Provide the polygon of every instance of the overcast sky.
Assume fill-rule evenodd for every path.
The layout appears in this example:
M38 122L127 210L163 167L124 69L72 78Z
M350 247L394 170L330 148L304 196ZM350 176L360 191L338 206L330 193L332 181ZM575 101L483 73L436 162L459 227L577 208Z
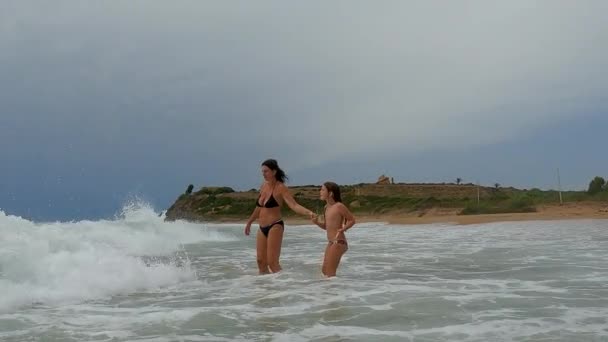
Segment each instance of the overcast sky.
M0 207L4 212L41 220L110 217L130 198L139 196L160 209L166 208L187 185L228 185L242 190L260 186L259 163L273 156L287 172L293 184L318 184L331 178L339 183L372 182L383 172L402 182L450 182L459 177L472 182L546 188L556 187L556 168L560 168L564 188L584 189L594 175L608 176L606 125L608 121L608 1L309 1L296 3L281 1L47 1L0 1Z

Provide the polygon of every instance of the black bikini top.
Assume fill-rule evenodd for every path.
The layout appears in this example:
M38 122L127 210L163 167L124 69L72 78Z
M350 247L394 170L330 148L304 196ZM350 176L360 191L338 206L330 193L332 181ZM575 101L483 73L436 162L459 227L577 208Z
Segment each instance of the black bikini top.
M256 206L258 207L269 208L274 208L279 207L279 205L273 195L274 189L274 185L271 194L271 195L268 199L264 204L260 204L261 194L256 202Z

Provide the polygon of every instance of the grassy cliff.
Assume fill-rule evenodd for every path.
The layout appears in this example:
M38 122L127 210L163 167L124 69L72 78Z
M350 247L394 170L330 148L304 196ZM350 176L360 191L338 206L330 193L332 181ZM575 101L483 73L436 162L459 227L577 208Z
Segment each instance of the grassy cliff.
M481 187L471 184L402 184L362 184L341 186L343 201L354 213L365 215L400 214L406 213L413 215L423 216L431 209L450 208L463 215L503 213L534 212L539 204L559 204L559 193L553 190L545 191L537 189L518 189L510 187ZM254 189L242 192L236 192L228 187L204 187L195 192L182 194L168 210L166 216L168 220L182 219L194 221L233 220L245 220L255 208L255 201L258 196L258 191ZM300 204L320 214L324 204L318 198L319 186L290 186L291 192ZM562 193L563 202L604 201L608 200L608 191L592 195L584 191L567 191ZM295 215L290 209L284 207L283 214L287 217Z

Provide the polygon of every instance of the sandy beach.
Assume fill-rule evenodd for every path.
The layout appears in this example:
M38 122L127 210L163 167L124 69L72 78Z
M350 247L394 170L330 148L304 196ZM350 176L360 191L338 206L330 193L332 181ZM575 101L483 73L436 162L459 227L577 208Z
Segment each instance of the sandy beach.
M458 215L458 211L452 210L448 210L434 209L422 216L410 215L388 215L385 217L364 216L360 218L360 222L381 221L394 224L418 224L441 223L452 223L462 225L495 222L524 221L547 220L597 219L608 219L608 205L597 203L574 203L570 204L545 206L538 206L537 212L529 213L482 214L478 215Z
M575 203L565 203L562 205L543 205L537 207L537 212L529 213L482 214L478 215L458 215L460 209L442 208L434 208L425 212L401 213L397 212L375 215L356 215L357 222L384 222L392 224L414 225L417 224L448 223L460 225L477 224L493 222L552 220L597 219L608 219L608 203L596 202L579 202ZM286 217L285 222L289 225L298 225L309 224L311 221L295 217ZM229 223L245 223L243 221L226 218L217 221Z

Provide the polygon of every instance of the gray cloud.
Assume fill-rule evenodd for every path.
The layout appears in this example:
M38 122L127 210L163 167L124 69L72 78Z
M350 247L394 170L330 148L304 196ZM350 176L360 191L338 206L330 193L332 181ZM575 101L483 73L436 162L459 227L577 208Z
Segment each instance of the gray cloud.
M323 163L333 159L358 160L384 154L456 149L517 140L551 123L581 117L593 109L607 110L608 28L605 18L608 3L600 1L516 1L506 2L464 1L454 2L404 1L372 2L352 1L291 3L279 2L169 2L157 1L101 2L60 1L49 3L3 2L0 15L0 61L2 101L30 118L41 133L52 129L59 135L75 136L96 153L144 142L164 153L181 152L197 155L243 154L279 157L295 169Z

